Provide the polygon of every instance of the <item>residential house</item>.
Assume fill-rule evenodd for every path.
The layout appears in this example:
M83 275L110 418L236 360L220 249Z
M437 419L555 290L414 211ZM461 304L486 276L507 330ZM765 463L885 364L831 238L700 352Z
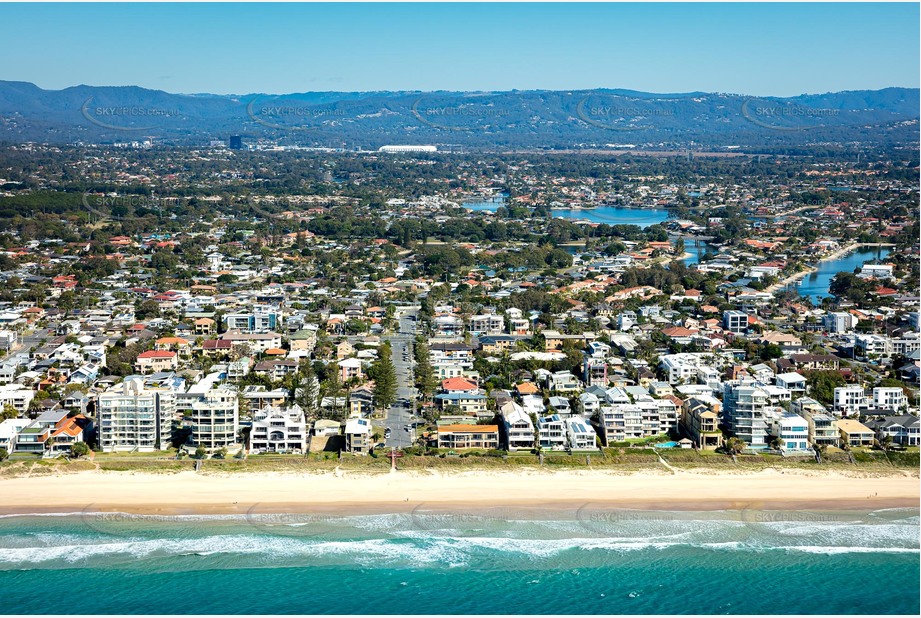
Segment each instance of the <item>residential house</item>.
M135 369L142 374L146 374L174 370L178 368L178 356L175 352L163 350L151 350L142 353L138 356L135 364Z
M910 414L904 414L897 416L887 416L871 419L866 422L866 426L873 430L877 439L882 440L888 436L894 444L917 447L921 442L921 422L917 416Z
M717 401L715 406L712 401L690 398L684 403L681 426L683 432L700 450L715 450L723 446L723 438L722 433L719 429L719 406Z
M873 444L875 437L874 431L856 420L850 419L839 419L837 423L842 442L850 446L869 446Z
M499 445L499 429L497 425L475 425L457 424L440 426L437 429L437 440L438 448L447 449L467 449L471 448L486 449L497 449Z
M788 413L774 420L772 424L772 434L779 439L782 444L781 450L789 452L804 451L809 449L809 430L807 420L797 414Z
M565 421L557 415L553 415L545 417L538 417L538 441L541 448L551 450L564 450L567 445L567 433Z
M369 419L356 417L348 419L345 424L344 433L346 444L346 451L358 454L366 454L370 451L372 444L371 437L372 427Z
M35 395L35 391L20 384L4 384L0 385L0 409L3 409L6 405L10 405L21 415L25 415L28 410Z
M247 410L251 413L265 409L269 407L282 408L287 400L289 394L287 390L282 388L275 389L270 391L263 385L250 385L245 387L242 393L242 399L246 406Z
M571 450L597 450L597 435L590 422L586 418L578 416L564 419L566 431L567 444Z
M526 449L532 449L535 443L534 434L534 427L530 415L526 413L523 407L513 402L508 402L500 408L500 412L504 426L505 439L504 443L509 450Z
M461 412L475 415L479 418L485 418L493 416L487 409L487 398L484 394L465 392L454 392L452 393L443 393L439 394L434 397L435 402L439 409L443 411L450 407L455 406L459 408Z
M275 360L260 361L253 368L253 373L257 375L261 375L269 377L273 381L279 381L283 379L287 376L297 372L299 368L298 362L291 359L279 359Z

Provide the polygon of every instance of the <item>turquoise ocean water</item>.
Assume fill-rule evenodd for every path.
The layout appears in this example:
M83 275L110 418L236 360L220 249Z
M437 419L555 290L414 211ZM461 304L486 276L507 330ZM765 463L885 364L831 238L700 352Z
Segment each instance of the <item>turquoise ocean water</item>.
M338 517L320 514L276 515L251 510L248 515L143 517L115 513L0 517L0 613L206 613L540 614L683 613L724 614L768 613L919 614L919 520L917 508L869 511L723 511L701 512L633 511L588 504L570 511L499 509L446 513L421 507L405 513Z

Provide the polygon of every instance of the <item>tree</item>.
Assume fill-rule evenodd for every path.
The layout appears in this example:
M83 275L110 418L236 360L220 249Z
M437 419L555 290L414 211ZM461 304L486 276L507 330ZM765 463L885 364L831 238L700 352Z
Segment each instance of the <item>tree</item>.
M7 449L2 447L0 447L0 461L4 461L5 460L9 457L9 453Z
M414 373L414 382L416 387L423 398L428 399L434 391L437 386L437 381L430 361L428 348L425 344L425 339L418 336L413 348L415 362Z
M327 373L326 379L321 386L321 392L324 393L324 397L330 397L332 400L332 409L334 416L338 413L338 401L342 388L339 372L336 365L332 364L331 368Z
M370 377L374 380L374 399L376 406L382 409L389 407L395 402L396 398L397 381L395 369L392 360L392 351L388 342L380 346L378 358L373 364L369 373Z
M3 406L3 408L0 412L0 422L10 419L14 419L18 418L19 414L15 407L12 404L8 403Z
M892 437L889 435L884 435L878 442L880 449L884 451L884 452L888 452L892 445L893 441Z
M736 437L730 437L725 443L725 449L727 453L733 456L737 455L743 451L747 447L746 443L742 440Z
M71 446L71 452L74 457L79 458L83 457L89 454L90 450L88 446L85 442L80 441L75 443Z
M833 402L834 390L837 387L845 386L846 383L844 378L838 371L822 370L816 370L812 371L804 372L804 376L811 388L810 394L815 399L824 404L829 404Z
M771 360L783 357L783 350L779 345L771 343L766 345L761 348L760 355L761 360Z
M160 317L160 313L159 304L154 299L148 299L138 304L135 310L135 317L139 320L150 318Z
M302 409L306 416L314 416L317 410L320 390L319 382L312 368L309 364L305 364L299 373L296 374L292 391L292 398Z
M195 457L200 460L205 459L207 455L207 451L203 444L199 444L196 449L195 453Z

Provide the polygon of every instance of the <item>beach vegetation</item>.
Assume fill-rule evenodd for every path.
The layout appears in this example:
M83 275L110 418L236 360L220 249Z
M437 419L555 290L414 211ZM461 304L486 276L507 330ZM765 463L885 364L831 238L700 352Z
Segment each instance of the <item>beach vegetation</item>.
M743 450L747 447L746 443L742 440L736 437L732 437L725 441L724 449L729 455L734 456L741 454Z
M78 458L82 457L87 456L90 452L89 446L83 441L75 442L71 447L71 453L74 457Z

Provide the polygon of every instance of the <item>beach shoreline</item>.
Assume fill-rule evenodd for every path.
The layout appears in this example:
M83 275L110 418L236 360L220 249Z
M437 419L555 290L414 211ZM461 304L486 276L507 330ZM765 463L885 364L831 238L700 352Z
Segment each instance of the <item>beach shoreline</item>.
M690 511L757 509L782 510L835 510L919 507L919 476L913 471L880 476L767 469L756 473L695 472L614 474L602 471L504 472L437 473L403 471L373 475L358 473L307 473L197 474L189 471L170 475L120 472L82 472L74 474L0 480L0 515L114 512L156 515L203 515L267 513L321 513L341 515L410 512L418 508L452 510L509 508L521 511L546 509L575 512L589 503L599 508Z

